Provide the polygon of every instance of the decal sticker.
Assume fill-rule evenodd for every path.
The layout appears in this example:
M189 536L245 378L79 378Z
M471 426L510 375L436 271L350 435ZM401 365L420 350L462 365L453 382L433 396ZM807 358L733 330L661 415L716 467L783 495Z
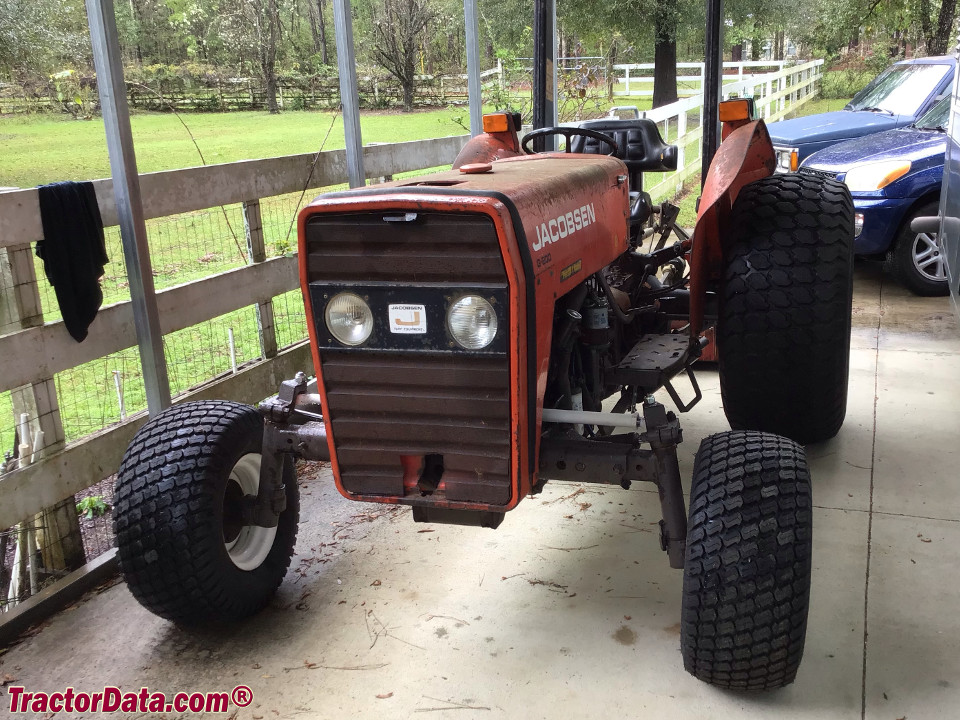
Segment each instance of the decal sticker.
M539 251L547 245L554 243L596 222L596 217L593 202L560 215L537 227L536 232L537 238L532 245L533 251Z
M388 307L390 332L396 334L425 334L427 330L425 305L391 304Z
M582 268L582 259L579 259L570 265L562 269L560 276L561 281L564 281L580 272Z

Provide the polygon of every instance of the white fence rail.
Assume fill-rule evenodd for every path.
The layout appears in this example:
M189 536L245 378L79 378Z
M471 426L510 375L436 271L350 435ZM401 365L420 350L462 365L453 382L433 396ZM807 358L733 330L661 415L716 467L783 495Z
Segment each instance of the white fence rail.
M614 74L614 96L644 96L649 97L653 95L654 71L654 62L640 64L618 64L613 66ZM763 75L783 70L788 61L739 61L737 62L724 62L724 83L742 81L758 74ZM681 62L676 64L678 71L696 70L696 74L686 73L677 75L679 95L692 95L702 93L705 70L705 63Z
M823 62L819 59L807 63L785 67L773 73L757 74L744 74L742 78L725 83L723 89L723 98L740 97L753 97L758 114L769 122L777 121L817 95ZM672 196L680 191L684 182L701 170L700 140L702 136L703 96L699 95L683 98L674 103L641 113L645 117L653 120L660 125L662 135L669 143L678 145L678 170L654 177L653 184L645 188L655 201ZM752 63L737 63L741 68L750 67Z

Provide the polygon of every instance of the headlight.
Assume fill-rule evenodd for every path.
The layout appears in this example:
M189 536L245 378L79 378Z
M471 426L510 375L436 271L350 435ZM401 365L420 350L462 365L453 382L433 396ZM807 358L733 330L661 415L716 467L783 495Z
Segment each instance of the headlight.
M912 164L908 161L892 160L858 165L853 167L846 173L844 181L851 192L880 190L909 172Z
M450 306L447 315L447 327L452 337L461 347L471 350L479 350L489 345L495 338L498 325L497 316L491 303L482 297L474 295L467 295L459 299Z
M354 346L362 344L370 337L373 327L373 315L369 306L363 299L354 293L343 292L334 296L326 306L325 315L325 320L328 330L337 340L345 345Z
M777 163L777 170L781 172L795 172L798 168L798 149L794 148L775 148Z

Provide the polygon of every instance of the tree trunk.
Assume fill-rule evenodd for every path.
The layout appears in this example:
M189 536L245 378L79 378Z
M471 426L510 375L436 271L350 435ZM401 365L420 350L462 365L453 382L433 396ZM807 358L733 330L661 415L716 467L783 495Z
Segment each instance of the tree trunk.
M408 53L404 65L404 77L402 81L403 99L403 107L405 112L409 112L413 110L416 76L416 61L414 53Z
M268 0L266 21L267 27L267 33L264 42L265 46L261 52L263 76L264 78L267 109L272 113L279 113L279 108L277 102L277 91L276 60L279 18L277 4L277 0Z
M669 0L658 5L655 15L655 61L653 98L652 107L656 108L677 101L677 71L676 38L677 14L674 0Z
M329 65L329 59L327 43L326 30L324 11L324 0L317 0L318 20L320 36L320 44L321 60L324 65Z
M761 26L755 24L751 41L751 51L750 55L752 61L758 61L761 59L762 49L764 39Z
M930 48L934 40L934 33L932 24L930 0L919 0L919 11L921 30L927 51L930 52Z
M617 40L616 36L612 40L607 58L606 71L607 95L608 101L612 101L614 96L615 69L614 67L617 61Z
M951 38L951 34L956 14L957 6L957 0L943 0L940 8L936 31L932 38L932 42L928 42L928 53L932 55L942 55L947 54Z

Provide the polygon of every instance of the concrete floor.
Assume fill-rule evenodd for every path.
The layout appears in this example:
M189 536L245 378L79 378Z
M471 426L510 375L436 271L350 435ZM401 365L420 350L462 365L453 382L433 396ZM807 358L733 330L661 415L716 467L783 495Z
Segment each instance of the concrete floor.
M253 689L255 700L237 718L383 718L387 717L578 718L609 716L663 718L953 718L960 715L960 600L960 490L956 482L960 453L960 337L947 299L915 299L871 266L858 268L848 416L839 438L808 450L814 481L815 523L813 592L805 658L796 683L782 691L748 696L715 690L683 672L678 639L681 573L670 570L657 542L658 501L652 491L555 484L508 515L499 531L414 525L406 509L350 504L334 492L328 470L316 470L302 482L304 524L291 570L271 608L240 626L197 633L181 630L141 609L121 583L92 596L51 620L41 631L0 656L0 678L10 677L32 690L100 689L107 685L165 691L228 690L241 683ZM715 370L701 370L705 400L683 419L686 441L681 447L681 465L687 478L701 437L726 429Z

